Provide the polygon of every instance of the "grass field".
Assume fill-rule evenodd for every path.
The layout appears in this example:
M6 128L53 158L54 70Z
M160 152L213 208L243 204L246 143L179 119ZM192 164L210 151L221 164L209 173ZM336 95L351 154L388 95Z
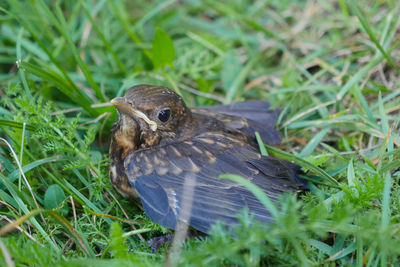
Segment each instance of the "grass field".
M248 0L216 1L207 0L127 1L98 0L30 1L0 0L0 81L1 95L0 118L0 266L118 266L130 264L136 266L161 266L166 258L166 246L153 255L144 241L169 231L152 223L137 205L121 198L111 186L108 175L109 131L117 113L107 102L133 85L145 83L167 86L181 94L189 106L197 106L230 103L247 99L262 99L283 110L278 125L284 137L279 149L267 147L269 153L294 161L303 167L313 182L310 192L297 196L282 197L278 215L267 231L244 214L233 238L217 225L210 237L188 241L174 264L200 266L248 266L269 265L294 266L398 266L400 262L400 62L400 0L338 0L252 1Z

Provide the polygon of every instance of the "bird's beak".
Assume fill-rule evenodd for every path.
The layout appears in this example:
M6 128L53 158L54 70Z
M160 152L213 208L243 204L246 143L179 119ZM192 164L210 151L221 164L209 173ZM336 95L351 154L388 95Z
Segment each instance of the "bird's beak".
M153 121L148 118L147 115L142 112L138 110L133 108L133 106L126 101L125 98L121 97L117 97L111 100L111 104L115 106L120 112L143 119L149 126L152 131L156 131L157 130L157 126L156 122Z

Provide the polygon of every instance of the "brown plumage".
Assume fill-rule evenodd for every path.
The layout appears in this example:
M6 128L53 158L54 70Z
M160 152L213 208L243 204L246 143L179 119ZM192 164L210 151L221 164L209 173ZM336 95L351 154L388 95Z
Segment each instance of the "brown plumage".
M296 191L306 187L305 181L296 176L301 169L296 165L280 159L260 154L253 134L257 130L265 143L274 145L280 143L280 135L274 128L279 111L269 109L269 104L262 101L250 101L228 105L188 109L181 97L166 87L139 85L128 90L124 97L115 98L111 101L118 111L119 117L112 129L112 140L110 148L110 177L115 188L124 197L140 199L146 213L153 221L169 228L175 229L183 203L190 201L185 198L183 192L185 177L194 181L190 219L187 223L201 231L207 233L211 225L217 221L221 221L229 227L237 223L237 213L246 206L257 220L266 221L270 220L270 214L260 202L244 187L228 179L220 179L219 175L227 173L240 175L260 187L272 200L276 200L281 193L288 191Z

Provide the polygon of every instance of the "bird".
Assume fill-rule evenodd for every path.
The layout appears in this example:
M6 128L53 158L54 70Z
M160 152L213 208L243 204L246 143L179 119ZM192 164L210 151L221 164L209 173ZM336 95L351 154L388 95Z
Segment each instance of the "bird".
M237 214L244 208L257 220L263 222L271 222L271 215L267 208L244 186L229 179L218 178L223 174L234 174L242 177L259 187L272 201L277 202L279 196L286 192L296 192L307 189L307 182L298 176L302 173L301 168L295 164L276 157L260 155L254 132L258 131L264 143L275 146L281 142L281 134L274 128L280 111L272 109L269 103L261 100L252 100L231 104L191 108L187 107L182 97L167 87L142 84L129 88L123 97L117 97L111 100L112 105L117 109L118 117L111 130L111 140L109 153L110 161L110 180L117 192L124 197L139 201L148 217L154 222L171 229L176 229L178 223L182 218L183 206L190 201L190 213L184 218L184 222L202 233L209 233L212 225L219 222L230 229L239 223ZM184 194L188 187L192 194ZM184 186L189 179L191 187Z

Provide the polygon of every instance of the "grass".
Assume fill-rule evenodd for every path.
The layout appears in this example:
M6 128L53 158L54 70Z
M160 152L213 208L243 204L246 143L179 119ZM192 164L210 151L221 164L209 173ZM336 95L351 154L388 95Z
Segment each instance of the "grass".
M295 161L305 169L313 182L310 192L297 197L285 195L275 212L276 221L269 226L253 224L245 212L240 215L242 223L235 230L235 239L218 224L208 238L188 240L175 263L182 265L194 265L379 266L396 266L400 260L400 208L399 63L399 2L394 0L286 1L196 1L88 1L19 1L5 0L0 4L0 82L1 86L0 127L0 217L0 263L5 266L118 266L125 264L144 266L162 265L165 260L166 247L152 255L144 241L168 231L150 221L137 205L121 198L113 189L108 179L108 158L109 130L116 117L114 109L107 104L110 99L123 94L130 86L141 83L165 85L179 92L190 107L263 98L283 110L278 126L285 137L280 148L265 147L267 153Z

